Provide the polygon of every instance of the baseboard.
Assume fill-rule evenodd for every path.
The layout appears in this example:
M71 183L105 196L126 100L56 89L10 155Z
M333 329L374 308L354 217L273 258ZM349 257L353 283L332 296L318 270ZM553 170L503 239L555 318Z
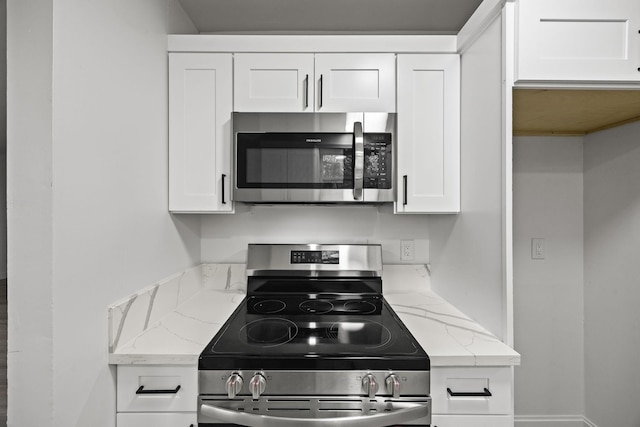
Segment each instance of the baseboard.
M565 415L563 416L515 416L515 427L598 427L582 415Z

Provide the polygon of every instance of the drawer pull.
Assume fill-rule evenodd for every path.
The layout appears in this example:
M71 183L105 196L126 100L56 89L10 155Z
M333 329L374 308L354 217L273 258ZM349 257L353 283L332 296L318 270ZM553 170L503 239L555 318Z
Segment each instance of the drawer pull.
M181 389L181 385L178 385L175 389L161 390L163 389L155 390L144 390L144 385L142 385L137 389L136 394L176 394Z
M452 388L447 388L447 390L448 394L452 397L489 397L493 396L489 389L485 387L483 391L484 392L455 392L450 389Z

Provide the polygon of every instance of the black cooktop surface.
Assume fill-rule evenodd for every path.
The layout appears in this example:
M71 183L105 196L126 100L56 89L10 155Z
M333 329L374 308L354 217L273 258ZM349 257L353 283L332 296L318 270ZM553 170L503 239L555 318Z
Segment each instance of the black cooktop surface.
M381 295L315 294L283 294L252 295L245 299L201 354L198 369L276 369L315 370L382 369L429 370L429 358Z

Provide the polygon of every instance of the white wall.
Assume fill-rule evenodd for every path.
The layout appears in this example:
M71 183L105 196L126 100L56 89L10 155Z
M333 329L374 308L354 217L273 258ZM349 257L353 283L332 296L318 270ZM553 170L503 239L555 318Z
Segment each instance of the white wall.
M236 204L236 213L232 215L221 215L203 216L202 221L202 262L245 262L247 243L379 243L383 245L383 259L385 263L401 263L399 255L401 239L412 239L415 244L415 259L410 263L427 263L429 259L429 234L428 219L423 215L393 215L391 206L325 206L272 205L267 206Z
M461 71L462 96L461 105L461 213L457 215L430 216L429 220L432 272L432 287L442 296L498 336L502 337L504 330L503 269L502 262L502 143L502 42L501 21L499 17L462 56Z
M8 82L7 105L8 245L8 361L8 426L53 426L52 329L52 187L51 182L52 64L53 9L49 0L13 2L7 3L7 76Z
M0 0L0 279L7 278L7 273L6 266L7 258L6 245L7 241L6 214L6 115L6 81L7 73L6 50L7 31L6 12L6 0Z
M640 122L589 135L585 139L584 161L585 289L585 360L586 382L586 413L588 418L600 427L613 426L628 427L640 425L640 407L637 400L640 395L640 370L638 364L638 355L640 351L640 334L637 329L640 324L640 271L639 267L640 249Z
M515 369L515 411L517 419L541 422L559 416L576 420L581 419L584 409L583 314L583 187L582 178L583 156L583 137L520 137L514 139L513 195L514 227L514 314L515 346L522 356L523 364ZM546 254L544 260L531 258L531 238L545 238Z
M115 402L113 370L107 365L107 305L159 279L200 262L199 218L195 217L172 217L167 211L167 72L166 35L184 21L171 18L176 5L168 0L89 2L78 0L51 3L45 0L9 3L9 192L10 245L9 252L9 426L114 426Z

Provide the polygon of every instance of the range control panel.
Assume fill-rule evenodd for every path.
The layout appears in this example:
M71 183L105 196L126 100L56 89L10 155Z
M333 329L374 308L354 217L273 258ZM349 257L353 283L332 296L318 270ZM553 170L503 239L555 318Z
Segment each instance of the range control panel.
M339 264L340 262L339 251L335 250L291 250L291 264Z

